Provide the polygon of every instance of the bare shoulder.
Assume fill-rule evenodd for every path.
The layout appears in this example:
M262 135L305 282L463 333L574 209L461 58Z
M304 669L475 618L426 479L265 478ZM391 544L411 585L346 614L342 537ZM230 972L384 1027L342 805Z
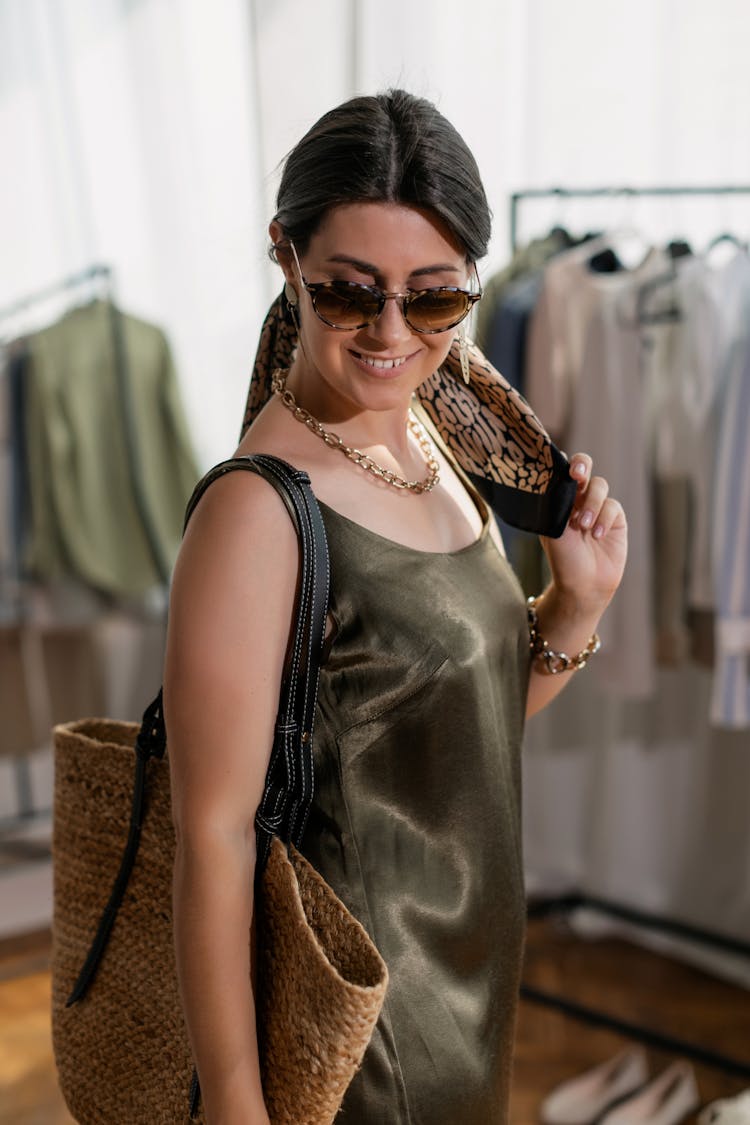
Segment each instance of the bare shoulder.
M298 537L283 501L272 485L251 471L234 470L209 485L190 518L176 564L171 591L169 641L178 643L182 661L200 665L213 659L222 663L233 650L234 654L252 644L286 643L299 567Z
M277 564L281 556L297 557L297 536L284 502L274 487L254 471L236 469L223 475L210 484L199 501L188 523L175 572L176 582L194 562L204 567L228 570L235 564L261 564L266 557L272 557Z

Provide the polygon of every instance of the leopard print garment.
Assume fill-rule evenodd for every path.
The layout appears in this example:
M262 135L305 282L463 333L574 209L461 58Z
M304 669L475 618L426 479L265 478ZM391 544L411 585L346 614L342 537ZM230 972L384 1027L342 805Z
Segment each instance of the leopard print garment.
M418 400L461 469L468 474L499 516L512 526L554 537L562 534L572 507L576 485L569 475L567 459L554 445L524 398L496 371L476 346L470 344L470 385L463 382L458 343L455 339L445 362L417 391ZM295 325L282 294L274 301L264 321L250 384L242 431L243 435L271 395L271 377L274 369L289 367L298 338Z

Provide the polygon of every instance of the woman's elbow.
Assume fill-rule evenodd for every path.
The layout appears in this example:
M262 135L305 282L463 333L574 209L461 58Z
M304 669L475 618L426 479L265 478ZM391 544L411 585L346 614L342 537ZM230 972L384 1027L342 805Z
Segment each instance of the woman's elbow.
M205 865L214 871L225 870L227 864L244 866L255 863L256 849L255 817L253 812L230 816L209 813L206 809L196 813L173 805L172 816L175 840L175 862L182 867L193 868Z

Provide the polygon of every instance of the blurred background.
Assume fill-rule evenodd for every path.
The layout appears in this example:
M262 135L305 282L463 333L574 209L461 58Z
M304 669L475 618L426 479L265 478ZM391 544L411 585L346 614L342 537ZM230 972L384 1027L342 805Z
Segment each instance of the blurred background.
M702 1101L750 1086L750 529L750 265L750 8L745 0L477 0L462 7L446 0L212 0L0 0L0 868L0 1122L68 1121L55 1090L46 1013L51 902L52 723L85 714L135 719L159 684L167 587L186 498L198 474L233 452L260 326L281 282L266 252L280 162L320 114L350 96L399 85L431 99L458 128L477 157L494 217L494 240L480 271L487 293L473 331L488 355L524 392L563 449L589 449L627 507L633 539L627 581L603 626L606 649L553 707L529 724L525 770L525 838L531 924L517 1062L516 1125L537 1120L538 1102L557 1081L635 1042L647 1045L655 1068L685 1057L697 1067ZM544 578L534 544L509 532L509 552L530 593Z

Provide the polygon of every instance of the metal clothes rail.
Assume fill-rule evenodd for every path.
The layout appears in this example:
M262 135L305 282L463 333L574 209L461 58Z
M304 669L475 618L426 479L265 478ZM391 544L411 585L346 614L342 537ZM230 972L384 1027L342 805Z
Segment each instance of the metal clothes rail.
M745 195L750 196L750 185L729 185L707 186L693 185L689 186L652 186L638 187L619 186L579 188L557 187L524 189L512 193L510 197L510 237L512 254L518 249L518 219L519 209L525 200L534 199L560 199L651 197L712 197Z
M72 289L98 278L103 278L111 284L112 280L112 270L110 266L102 264L92 264L84 269L20 299L0 310L0 321L14 316L37 304L45 302L68 290Z
M519 992L525 1000L550 1008L589 1025L605 1028L654 1048L666 1051L720 1070L733 1076L750 1079L750 1058L737 1058L698 1043L694 1043L635 1022L625 1020L599 1008L581 1004L571 997L551 992L523 982ZM658 915L612 901L582 894L570 894L554 898L538 899L528 904L529 919L559 914L565 915L580 908L589 909L633 925L687 940L699 945L727 952L750 959L750 943L713 931L709 931L678 920Z

